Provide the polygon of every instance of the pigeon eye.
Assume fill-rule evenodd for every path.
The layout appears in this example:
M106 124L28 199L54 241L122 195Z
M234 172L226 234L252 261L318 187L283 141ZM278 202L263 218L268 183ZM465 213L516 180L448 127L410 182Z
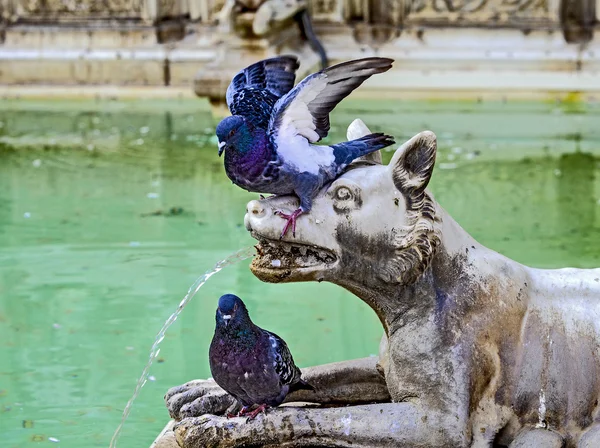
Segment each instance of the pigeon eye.
M352 198L352 193L349 188L345 187L341 187L336 190L336 191L335 195L336 199L344 201Z
M235 134L235 130L231 130L229 133L228 137L230 138Z

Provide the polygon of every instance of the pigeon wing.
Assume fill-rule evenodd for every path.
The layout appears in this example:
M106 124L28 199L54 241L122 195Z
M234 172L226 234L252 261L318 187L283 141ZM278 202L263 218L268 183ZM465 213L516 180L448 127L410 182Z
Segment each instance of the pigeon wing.
M307 77L275 104L269 125L268 132L277 142L278 136L283 136L287 139L299 134L313 144L327 135L330 128L329 114L336 106L342 100L372 75L385 72L392 67L393 59L374 57L345 62L333 66Z
M267 129L271 113L277 100L286 94L293 88L295 80L295 73L299 66L296 56L281 56L260 61L247 67L235 75L226 92L226 101L230 112L234 115L241 115L247 118L257 127Z
M284 340L275 334L267 331L269 339L274 357L274 364L275 370L280 379L280 384L285 385L290 385L296 382L300 379L301 373L300 369L295 364L291 353Z

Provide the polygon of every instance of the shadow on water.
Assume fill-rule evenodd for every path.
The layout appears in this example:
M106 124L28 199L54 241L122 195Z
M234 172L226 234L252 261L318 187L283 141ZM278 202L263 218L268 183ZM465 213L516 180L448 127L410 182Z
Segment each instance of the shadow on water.
M557 185L559 190L558 199L562 219L566 228L572 227L572 231L580 231L584 232L592 228L595 223L595 212L594 207L596 200L594 195L596 163L600 162L589 153L576 152L571 154L564 154L560 157L558 165Z
M596 170L596 165L600 163L600 158L595 158L591 153L578 152L567 154L563 154L558 161L557 176L558 202L559 206L561 226L569 236L570 241L562 246L575 257L579 256L589 250L594 241L598 242L598 230L595 223L596 217L597 200L595 196Z

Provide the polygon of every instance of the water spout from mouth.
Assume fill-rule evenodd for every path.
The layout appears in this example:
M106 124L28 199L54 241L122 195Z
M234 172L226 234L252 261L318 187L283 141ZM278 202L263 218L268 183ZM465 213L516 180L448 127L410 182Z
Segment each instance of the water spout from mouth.
M176 320L184 308L208 280L212 276L227 266L235 264L251 257L255 255L254 247L250 246L240 250L220 261L216 263L214 267L201 276L193 283L173 314L168 318L157 335L150 351L149 359L137 383L133 394L124 409L120 424L115 431L111 439L109 448L115 448L124 424L130 414L133 403L148 380L149 371L155 359L157 358L160 351L159 345L163 340L168 329Z

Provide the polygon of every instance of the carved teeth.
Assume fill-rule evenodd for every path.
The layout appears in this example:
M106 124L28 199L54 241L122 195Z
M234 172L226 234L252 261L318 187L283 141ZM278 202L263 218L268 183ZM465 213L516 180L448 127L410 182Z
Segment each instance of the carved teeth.
M336 259L335 255L316 246L310 246L264 239L259 242L262 249L262 253L258 252L262 263L265 267L276 268L298 268L315 266L325 263L333 263Z

